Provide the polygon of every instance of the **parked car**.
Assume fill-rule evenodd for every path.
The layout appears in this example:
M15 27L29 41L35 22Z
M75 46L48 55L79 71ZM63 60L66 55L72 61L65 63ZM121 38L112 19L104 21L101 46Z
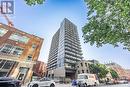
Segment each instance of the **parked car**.
M43 78L37 81L33 81L28 84L28 87L55 87L55 83L54 80L50 80L49 78Z
M78 74L78 77L77 82L79 87L86 86L84 87L89 86L94 86L99 85L99 82L97 76L94 74L82 73L84 74Z
M18 80L8 77L0 77L0 87L21 87L21 82Z
M126 80L119 80L118 83L121 84L128 84L128 81Z
M108 85L111 85L115 83L111 80L105 83Z

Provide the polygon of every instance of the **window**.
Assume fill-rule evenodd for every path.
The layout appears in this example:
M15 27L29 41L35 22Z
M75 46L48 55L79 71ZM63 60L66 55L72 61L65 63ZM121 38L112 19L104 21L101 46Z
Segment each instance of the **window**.
M78 74L80 74L80 71L78 71Z
M50 79L48 78L44 78L40 79L40 81L50 81Z
M0 63L0 67L1 69L6 61L4 60L3 59Z
M88 76L86 75L80 75L79 74L78 79L88 79Z
M5 53L10 54L13 48L13 46L8 44L4 45L4 46L1 50L2 53Z
M6 61L5 65L4 63L3 69L10 69L14 63L13 61Z
M86 70L87 73L89 73L89 70Z
M6 44L2 47L1 48L0 52L3 53L14 55L19 56L22 54L24 49L20 47L11 45L12 44Z
M85 63L86 68L87 67L87 63Z
M0 73L0 77L5 77L7 73L8 72L5 72L1 71ZM6 87L8 86L4 86L2 87ZM1 83L0 86L1 87Z
M27 60L31 61L32 59L32 55L30 54L27 58Z
M36 44L32 44L32 50L34 51L36 49L37 45Z
M83 66L82 62L81 65L82 66Z
M13 55L18 55L19 56L23 53L23 49L19 47L15 47L15 50L13 51Z
M82 73L84 73L84 70L82 70Z
M13 34L9 37L9 39L23 43L28 43L29 39L28 37L20 35L21 34L15 33Z
M0 35L1 37L8 32L8 30L1 28L0 29Z

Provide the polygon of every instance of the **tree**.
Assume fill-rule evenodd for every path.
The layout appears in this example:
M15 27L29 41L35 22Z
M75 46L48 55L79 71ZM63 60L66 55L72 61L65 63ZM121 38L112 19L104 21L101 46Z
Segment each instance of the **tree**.
M106 77L106 76L108 72L108 70L105 65L101 64L92 64L88 67L90 68L90 72L97 75L99 79L100 78L101 79Z
M119 78L119 76L117 72L115 70L111 69L110 68L110 72L111 74L113 79L115 79Z
M31 5L42 4L44 4L42 3L46 0L25 0L26 3L31 6Z
M128 49L130 52L130 0L85 0L85 1L87 5L88 11L87 20L88 18L88 23L84 26L82 32L83 30L83 35L85 42L86 43L90 42L90 45L92 45L96 44L97 47L100 47L104 45L105 44L111 44L115 46L113 47L116 47L122 44L124 47L124 49Z

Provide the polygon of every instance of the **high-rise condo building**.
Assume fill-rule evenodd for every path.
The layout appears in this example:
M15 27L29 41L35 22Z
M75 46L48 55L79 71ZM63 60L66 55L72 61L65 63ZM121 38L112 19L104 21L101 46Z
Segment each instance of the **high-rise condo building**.
M48 69L48 76L50 77L65 78L69 78L73 79L75 77L76 69L76 63L79 61L83 58L82 55L81 47L79 38L77 30L77 26L67 19L65 18L61 24L59 29L58 30L54 35L52 39L49 55L47 67Z

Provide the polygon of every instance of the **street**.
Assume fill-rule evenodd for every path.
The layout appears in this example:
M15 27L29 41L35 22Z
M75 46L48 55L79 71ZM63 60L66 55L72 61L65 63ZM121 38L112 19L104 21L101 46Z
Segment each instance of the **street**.
M130 84L118 84L116 85L112 85L100 86L96 86L99 87L130 87ZM71 84L57 84L56 87L72 87Z
M130 87L130 83L129 84L105 85L105 86L94 86L94 87ZM71 84L56 84L56 87L73 87L73 86L71 86ZM22 87L27 87L27 86L22 86ZM75 86L74 87L75 87Z

